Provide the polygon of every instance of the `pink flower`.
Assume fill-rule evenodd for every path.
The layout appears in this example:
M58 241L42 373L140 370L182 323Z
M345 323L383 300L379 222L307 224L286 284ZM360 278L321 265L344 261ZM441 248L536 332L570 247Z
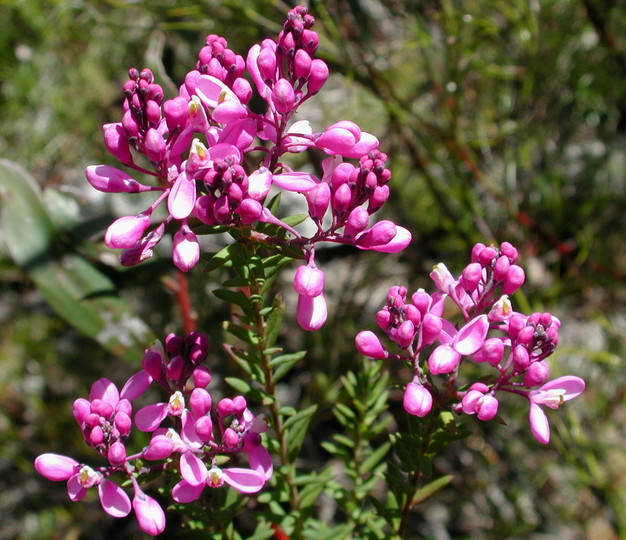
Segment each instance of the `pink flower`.
M355 339L355 344L359 353L365 356L376 359L383 359L387 357L388 353L382 345L378 337L372 331L363 331L358 333Z
M131 507L130 500L124 490L112 481L104 478L102 474L85 465L81 465L71 458L53 453L48 453L38 456L35 460L34 465L37 472L49 480L58 481L67 480L68 495L72 501L78 501L84 497L88 488L97 486L101 505L105 512L114 517L125 517L130 511Z
M146 533L152 536L156 536L164 531L166 522L165 513L157 501L143 492L140 488L135 478L131 476L135 494L132 502L132 506L140 528Z
M190 502L199 498L206 486L214 488L220 487L225 483L243 493L257 493L264 485L266 480L263 473L255 470L242 468L228 468L222 469L216 466L212 466L209 470L202 463L202 468L193 469L193 472L186 470L186 474L180 482L176 484L172 490L172 497L175 501L183 503Z
M315 331L322 327L327 318L327 307L324 295L323 293L313 298L301 294L299 295L296 316L298 324L304 329L310 331Z
M433 374L442 374L449 373L455 369L463 356L471 355L480 350L484 343L489 329L489 322L486 315L481 315L469 321L469 322L458 331L447 321L443 319L444 329L439 335L439 340L443 343L432 352L428 360L429 371Z
M555 409L565 402L575 398L583 392L585 387L585 382L581 378L574 376L563 376L548 382L542 386L537 390L530 391L528 395L530 403L529 419L531 430L536 439L543 444L547 444L550 439L550 429L547 417L540 405Z

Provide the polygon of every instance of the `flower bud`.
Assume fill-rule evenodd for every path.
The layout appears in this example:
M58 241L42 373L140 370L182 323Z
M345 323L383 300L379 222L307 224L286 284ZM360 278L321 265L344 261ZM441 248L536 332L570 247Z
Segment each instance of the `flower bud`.
M184 127L187 122L189 114L189 109L187 100L181 96L165 101L163 105L163 110L167 126L170 132Z
M312 189L306 192L305 195L308 205L309 214L313 220L322 220L328 208L330 202L331 196L330 186L325 182L321 182Z
M195 266L199 260L200 256L200 247L196 236L187 225L183 225L174 236L173 243L172 259L174 263L181 271L186 272Z
M407 413L420 417L424 417L431 411L433 402L432 393L421 384L414 382L410 382L405 389L403 399L403 407Z
M319 296L323 292L325 277L324 272L313 265L310 264L301 266L297 269L294 280L294 288L298 294L313 298Z
M530 364L524 376L523 383L525 387L530 388L543 384L549 379L549 367L546 361L537 361Z
M372 331L363 331L358 333L355 339L355 344L359 353L365 356L376 359L381 359L385 358L389 355L382 345L378 337Z
M197 366L193 372L193 379L195 387L200 388L205 388L211 382L212 378L211 372L204 366Z
M277 112L281 114L286 114L292 111L295 103L295 95L293 87L286 79L282 78L275 83L272 92L272 101Z
M481 265L477 262L471 263L465 267L461 275L461 283L464 289L469 293L474 292L477 288L479 283L482 278L482 273L483 269Z
M349 213L343 235L353 237L365 230L369 223L369 214L367 210L361 206L357 206Z
M134 216L125 216L114 221L108 228L105 234L104 241L106 246L111 249L125 248L129 248L135 245L143 235L146 230L151 224L150 214L145 213Z
M517 372L524 372L528 368L530 363L530 359L528 351L525 347L521 345L517 345L512 352L513 357L514 367Z
M504 342L499 338L490 338L485 340L481 349L473 355L473 360L477 362L486 362L493 366L497 366L502 359L504 351Z
M211 395L204 388L200 388L196 387L192 392L189 398L189 405L194 415L198 418L207 414L211 409L212 402Z
M112 444L107 453L107 457L112 466L121 466L125 462L127 453L126 454L126 449L123 443L117 441Z
M308 94L315 94L320 90L328 78L329 76L329 71L328 67L324 61L320 59L312 59L307 86Z
M121 123L112 123L110 124L104 124L103 129L104 141L107 151L122 163L130 166L133 162L133 159L129 144L122 126Z
M525 280L525 274L523 269L519 266L515 265L511 265L504 281L503 288L503 293L509 295L513 294L514 292L522 286Z

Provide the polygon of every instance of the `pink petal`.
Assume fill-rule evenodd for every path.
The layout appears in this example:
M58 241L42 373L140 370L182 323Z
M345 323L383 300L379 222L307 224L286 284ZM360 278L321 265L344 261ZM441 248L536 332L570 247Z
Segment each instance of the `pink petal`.
M98 491L101 504L105 512L114 517L123 517L129 514L131 509L131 503L129 497L123 489L111 481L105 479L98 485Z
M221 124L225 124L245 118L249 111L239 101L235 96L235 99L227 99L221 103L213 110L212 117L215 121Z
M229 123L222 131L220 134L218 143L227 143L234 146L240 151L244 151L249 148L253 141L256 133L256 125L254 120L250 118L245 118L240 120ZM211 155L213 158L212 149L211 149Z
M131 193L145 191L149 191L155 188L142 185L123 171L113 167L105 165L93 165L86 168L85 174L88 181L97 190L107 193Z
M136 242L140 240L146 230L151 224L151 219L149 215L139 214L140 215L124 216L116 220L107 228L104 239L105 245L111 249L124 249L134 246Z
M375 136L371 134L366 132L362 132L360 138L356 144L348 151L341 154L346 157L357 159L368 154L371 151L375 149L379 146L379 141Z
M265 485L265 479L262 473L250 469L238 468L228 468L222 470L224 481L242 493L256 493Z
M453 341L453 347L456 352L462 355L470 355L475 353L483 346L489 329L489 323L487 315L483 314L467 323L465 326L460 329Z
M191 502L199 498L205 488L205 484L201 484L196 486L189 484L186 480L182 480L173 487L171 494L173 499L178 502L183 503Z
M208 75L202 75L197 78L195 92L202 102L212 108L217 107L221 96L224 95L233 94L231 90L221 81L215 77Z
M141 396L145 392L152 382L153 380L152 376L145 370L141 370L129 378L122 389L120 395L121 398L131 401Z
M248 455L251 468L263 475L264 480L266 481L270 479L273 473L273 465L271 456L266 448L260 445L249 451Z
M160 424L167 415L167 404L163 403L158 403L156 404L152 404L142 408L135 414L135 424L139 430L148 432L153 431L158 428Z
M206 483L207 475L207 469L203 462L191 452L186 452L180 456L180 472L182 477L191 485L197 486Z
M185 170L178 177L172 188L168 198L168 210L171 216L177 219L183 219L190 215L193 209L196 197L196 184L194 180L188 176Z
M529 419L531 431L537 440L542 443L545 444L549 443L550 439L550 429L547 416L546 415L539 405L531 401L530 404Z
M272 183L272 175L269 170L264 167L262 167L248 176L248 196L256 201L260 201L264 199L270 191Z
M68 479L67 486L68 495L71 501L75 502L82 499L86 494L87 490L82 484L79 479L79 475L77 474Z
M132 505L141 530L150 535L155 536L163 532L165 528L166 520L164 511L156 500L146 495L139 490L136 490Z
M80 464L72 458L54 453L46 453L37 457L34 462L35 470L40 474L49 480L58 481L68 480L73 475L77 473L80 469Z
M165 459L171 455L174 450L175 444L171 437L161 434L153 437L148 446L142 451L142 457L148 460L158 460Z
M89 398L91 402L95 399L100 399L110 404L114 407L116 406L119 400L119 394L118 390L113 382L105 378L101 378L93 383L90 391Z
M323 294L321 294L313 299L303 295L299 295L296 317L299 325L304 329L310 331L318 330L326 322L327 316L327 308L325 299Z
M314 188L319 182L317 178L311 174L302 172L293 172L287 173L276 174L272 176L272 182L279 187L288 191L301 192L307 192Z
M428 360L429 371L433 374L444 374L449 373L455 369L460 362L460 354L453 350L451 346L447 344L437 347L432 353Z
M412 239L412 236L409 230L400 226L396 226L395 236L389 241L387 243L365 247L359 245L355 246L360 249L372 250L384 253L398 253L407 247L410 243Z
M569 375L560 377L548 382L538 390L543 391L554 389L561 389L565 390L565 394L562 397L563 401L568 401L577 397L585 390L585 381L578 377Z
M231 144L227 143L217 143L217 144L209 148L208 151L211 160L221 159L234 158L237 163L241 162L241 153L237 147Z

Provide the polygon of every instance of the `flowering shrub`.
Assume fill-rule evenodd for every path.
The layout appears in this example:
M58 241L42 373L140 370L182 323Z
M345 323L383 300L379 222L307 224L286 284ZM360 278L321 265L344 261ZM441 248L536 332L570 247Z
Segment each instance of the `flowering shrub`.
M135 512L140 529L153 536L164 532L167 523L162 503L186 517L185 525L219 535L234 531L232 518L255 494L256 537L299 538L317 533L327 538L403 536L411 509L452 479L448 476L424 483L429 477L425 466L444 445L462 436L453 415L471 414L486 422L499 418L499 396L508 391L528 400L531 432L541 444L550 442L550 428L542 406L554 409L583 392L585 382L572 375L549 380L548 358L558 343L559 320L548 313L516 313L509 298L526 279L512 244L474 246L469 263L456 278L440 263L431 275L436 291L418 290L409 297L405 286L393 286L375 319L385 338L367 329L355 335L356 350L369 359L359 373L347 373L342 381L350 406L337 402L335 415L344 432L322 446L343 464L351 485L335 482L332 467L304 475L296 461L316 405L299 410L279 402L277 385L304 356L305 352L287 353L277 345L282 318L289 312L304 330L317 331L326 323L325 273L314 260L318 244L331 242L384 253L399 253L411 243L411 232L389 220L375 218L389 197L391 174L377 138L346 119L316 132L307 120L294 120L298 108L321 90L330 73L326 62L314 56L319 42L308 10L299 6L290 11L278 37L252 46L245 59L229 49L226 39L210 34L176 96L168 100L150 70L131 69L125 85L122 121L103 126L105 147L126 169L103 165L87 166L86 178L94 188L106 193L154 192L155 201L137 214L119 217L106 230L103 241L110 249L121 249L120 264L132 267L151 257L167 235L171 236L171 260L180 272L225 268L233 274L214 294L232 305L232 316L223 326L236 340L222 346L246 376L226 380L240 395L220 397L210 388L213 374L203 362L209 350L209 338L192 327L147 346L140 370L120 390L106 377L94 382L88 399L76 399L73 412L86 444L99 454L104 465L83 465L69 457L46 452L35 460L36 471L52 481L66 481L70 500L82 499L90 487L96 487L103 510L115 518ZM411 367L413 378L404 386L403 407L409 415L422 419L418 433L390 432L390 441L375 442L389 428L387 419L389 375L385 365L400 361ZM298 305L284 307L280 296L272 294L272 284L281 269L298 260L293 282ZM323 490L336 500L347 516L344 523L325 524L315 512L315 501ZM281 192L299 193L305 213L282 216ZM321 171L293 166L297 154L321 156ZM219 252L208 252L202 238L226 233L231 239ZM227 489L224 484L243 494L238 497L211 497L213 489ZM153 386L162 388L163 398L140 407L134 403L153 399ZM463 370L469 364L484 364L486 375L471 380L477 370ZM384 502L374 496L378 482L388 483ZM134 453L138 432L150 434Z

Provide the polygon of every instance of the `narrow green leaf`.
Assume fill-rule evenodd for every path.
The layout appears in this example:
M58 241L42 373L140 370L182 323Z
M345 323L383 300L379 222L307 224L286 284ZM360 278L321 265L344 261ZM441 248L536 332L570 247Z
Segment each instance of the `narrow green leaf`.
M413 507L429 499L440 490L447 485L454 479L454 475L446 475L431 482L418 490L411 502L411 506Z

